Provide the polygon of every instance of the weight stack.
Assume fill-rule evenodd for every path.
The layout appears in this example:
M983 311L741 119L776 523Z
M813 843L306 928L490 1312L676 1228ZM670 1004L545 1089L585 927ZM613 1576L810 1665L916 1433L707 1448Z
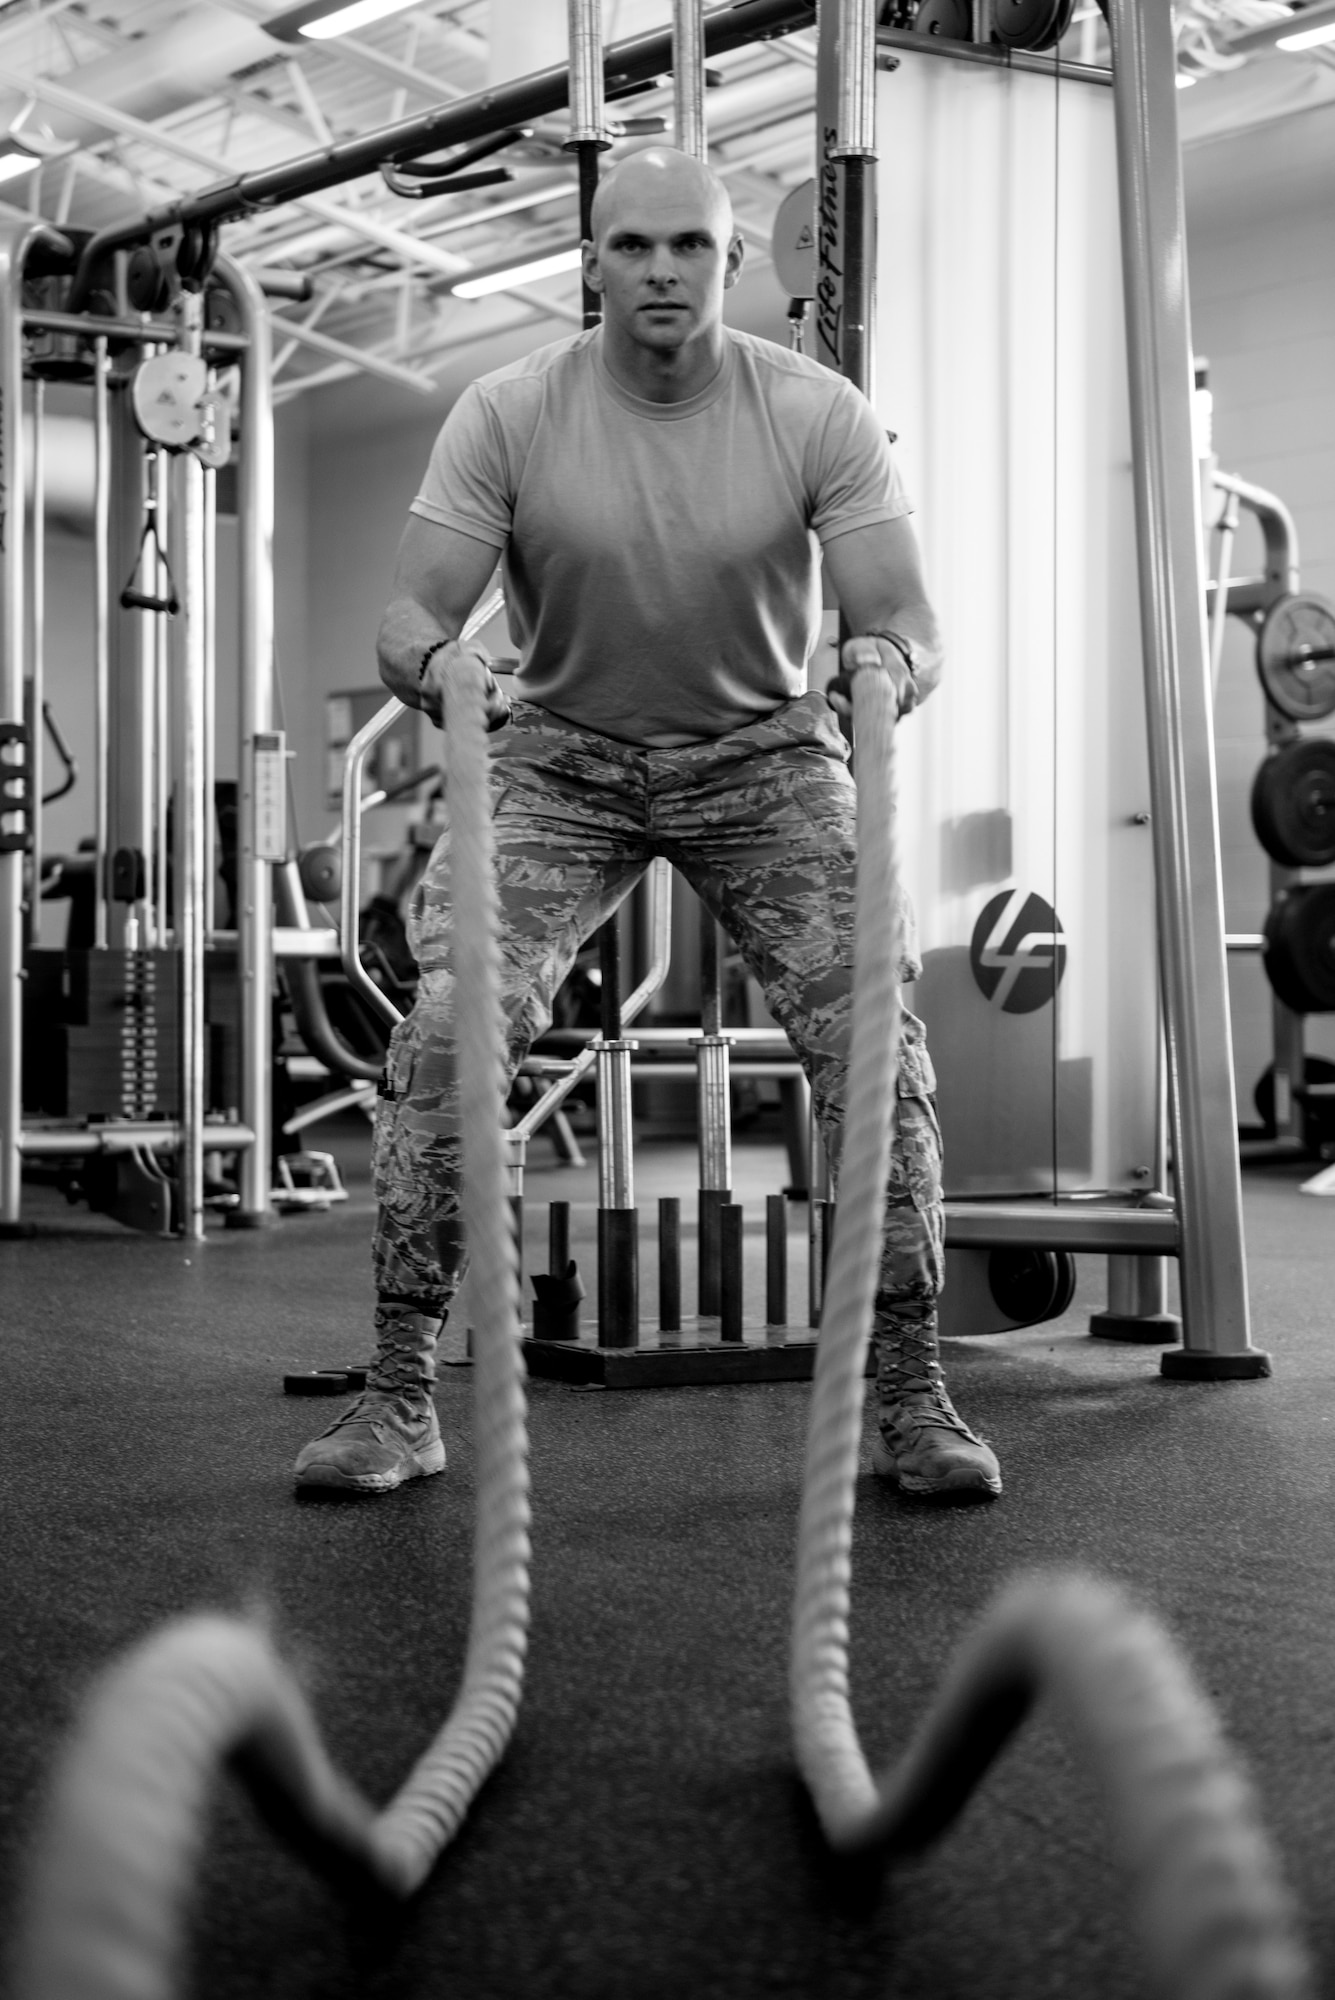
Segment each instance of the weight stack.
M179 1113L179 962L174 950L33 950L26 960L23 1084L24 1111L31 1114L79 1119L173 1117ZM206 1101L211 1110L225 1111L237 1105L236 982L234 955L210 954L206 974Z
M179 1057L175 954L166 951L69 952L65 1115L72 1117L107 1116L139 1119L175 1113Z

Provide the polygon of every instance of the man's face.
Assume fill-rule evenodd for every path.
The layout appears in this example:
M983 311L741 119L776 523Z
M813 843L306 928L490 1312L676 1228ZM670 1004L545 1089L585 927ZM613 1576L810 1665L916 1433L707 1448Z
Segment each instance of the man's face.
M628 333L640 345L662 353L673 352L721 322L723 291L734 283L741 266L741 240L726 238L726 217L697 193L665 188L650 195L618 191L615 209L602 229L596 246L584 246L586 277L601 295L605 320Z

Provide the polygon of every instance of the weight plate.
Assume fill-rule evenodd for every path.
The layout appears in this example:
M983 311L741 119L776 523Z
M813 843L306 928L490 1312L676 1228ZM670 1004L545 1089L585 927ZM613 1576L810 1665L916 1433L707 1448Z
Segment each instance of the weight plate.
M1298 722L1319 720L1335 712L1335 607L1314 592L1282 596L1267 609L1258 633L1256 654L1257 668L1267 699L1285 716Z
M968 42L972 40L973 20L971 0L923 0L914 19L915 31L937 37Z
M181 353L166 353L148 357L132 377L131 394L133 413L141 431L152 441L179 448L193 442L199 436L200 424L197 406L207 387L207 369L201 357Z
M1311 737L1284 745L1267 756L1256 773L1251 796L1251 818L1257 838L1271 858L1288 867L1323 867L1335 862L1335 742L1327 738Z
M1069 27L1075 0L995 0L994 26L997 39L1007 48L1032 51L1043 50L1055 45Z
M814 179L808 179L790 191L777 210L772 233L772 259L781 287L790 298L809 300L815 296L816 276L815 204L816 184Z
M1265 920L1263 963L1274 992L1293 1012L1300 1014L1335 1011L1335 883L1299 886L1281 893Z
M1028 1325L1045 1320L1065 1307L1057 1304L1062 1294L1066 1272L1059 1270L1057 1257L1052 1252L1027 1248L993 1250L988 1261L988 1282L993 1300L999 1311L1017 1324Z

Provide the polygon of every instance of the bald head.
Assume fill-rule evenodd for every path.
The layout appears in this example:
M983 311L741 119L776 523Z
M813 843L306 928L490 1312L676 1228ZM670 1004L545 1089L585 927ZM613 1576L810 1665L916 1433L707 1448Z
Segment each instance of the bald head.
M686 153L670 147L654 147L626 156L600 180L592 207L592 238L599 245L610 230L629 216L636 216L643 210L654 211L695 209L716 235L721 248L727 244L733 233L732 203L725 184L710 167Z

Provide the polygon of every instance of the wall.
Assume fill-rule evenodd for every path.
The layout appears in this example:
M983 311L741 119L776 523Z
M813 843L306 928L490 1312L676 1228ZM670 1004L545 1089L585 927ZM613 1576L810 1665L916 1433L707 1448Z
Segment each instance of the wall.
M1304 586L1335 597L1335 216L1331 168L1335 155L1335 111L1328 106L1188 148L1184 155L1193 345L1210 363L1215 449L1223 467L1279 494L1297 517ZM1227 926L1231 931L1259 931L1269 903L1265 857L1251 830L1248 802L1252 780L1263 753L1262 711L1250 632L1231 620L1215 710ZM1270 994L1257 958L1230 964L1240 1117L1250 1119L1254 1082L1270 1060ZM1314 1052L1335 1058L1335 1026L1328 1017L1310 1020L1308 1042ZM1259 571L1259 538L1253 530L1236 545L1234 574Z

